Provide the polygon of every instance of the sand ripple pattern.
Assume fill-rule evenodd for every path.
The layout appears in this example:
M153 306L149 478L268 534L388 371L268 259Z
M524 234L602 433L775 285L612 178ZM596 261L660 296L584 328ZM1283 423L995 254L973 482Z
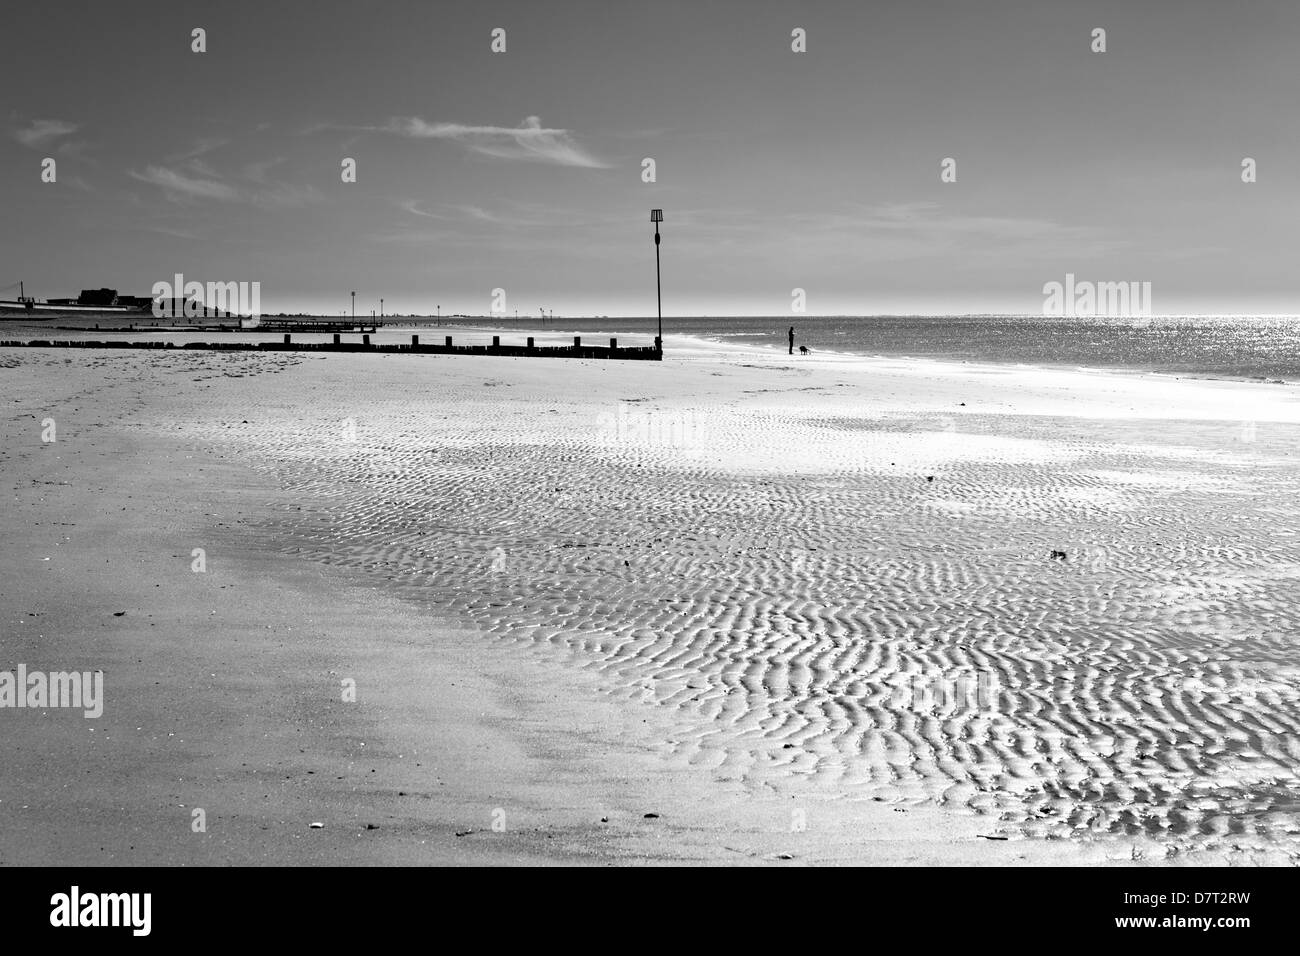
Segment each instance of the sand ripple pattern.
M1041 836L1147 834L1174 846L1300 845L1300 650L1300 531L1295 510L1300 472L1288 455L1299 435L1293 426L1269 426L1249 448L1203 423L1171 423L1154 446L1149 425L999 418L822 417L786 407L656 414L630 403L575 432L572 415L503 399L367 401L363 418L348 420L358 405L315 404L311 420L211 421L194 437L231 446L289 487L297 502L265 534L286 555L358 571L500 640L571 658L632 706L672 708L682 730L664 752L761 787L796 775L845 796L943 803L997 816L1006 831Z

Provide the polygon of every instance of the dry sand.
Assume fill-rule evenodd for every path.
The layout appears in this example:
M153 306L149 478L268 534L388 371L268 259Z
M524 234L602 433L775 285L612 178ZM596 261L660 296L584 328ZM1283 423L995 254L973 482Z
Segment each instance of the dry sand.
M1294 862L1300 847L1296 794L1300 540L1295 511L1300 410L1291 387L1169 380L1161 377L776 354L672 339L664 364L473 357L0 350L4 388L0 668L104 670L106 712L0 710L0 863L932 863ZM40 441L45 418L57 422L57 442ZM194 548L206 551L206 572L191 571Z

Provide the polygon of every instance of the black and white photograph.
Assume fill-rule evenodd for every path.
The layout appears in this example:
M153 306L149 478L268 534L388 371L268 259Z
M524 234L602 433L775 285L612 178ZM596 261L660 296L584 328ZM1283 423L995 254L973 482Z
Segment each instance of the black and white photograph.
M5 5L0 77L0 868L16 886L36 867L62 888L21 918L43 926L145 936L176 907L114 889L126 872L261 887L255 869L458 868L852 868L885 885L950 870L990 919L1052 869L1106 881L1088 917L1117 939L1171 926L1229 945L1252 927L1249 894L1226 876L1300 862L1300 65L1300 5L1293 0L715 0L281 0L15 0Z

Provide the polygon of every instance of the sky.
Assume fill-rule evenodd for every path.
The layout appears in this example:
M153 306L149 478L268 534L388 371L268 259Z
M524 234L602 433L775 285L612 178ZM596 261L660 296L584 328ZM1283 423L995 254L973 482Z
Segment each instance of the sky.
M1040 313L1050 281L1149 282L1155 314L1300 312L1300 278L1293 247L1300 201L1300 101L1295 52L1300 43L1300 4L1290 0L843 2L540 0L521 2L75 2L22 0L6 7L6 52L0 60L0 295L65 296L103 285L140 296L180 272L190 281L261 282L261 311L337 314L350 308L398 313L486 314L496 301L510 315L654 315L655 285L652 208L662 208L664 315L787 315L800 288L809 314ZM1242 182L1243 159L1255 160L1256 182ZM1105 29L1106 52L1093 52L1093 29ZM205 30L206 52L192 51L194 28ZM343 182L343 160L355 160L356 182ZM941 181L941 164L955 160L955 182ZM42 182L44 159L55 160L55 182ZM493 52L493 30L505 30L505 52ZM793 51L793 30L805 30L806 51ZM654 159L655 182L644 182L644 159Z

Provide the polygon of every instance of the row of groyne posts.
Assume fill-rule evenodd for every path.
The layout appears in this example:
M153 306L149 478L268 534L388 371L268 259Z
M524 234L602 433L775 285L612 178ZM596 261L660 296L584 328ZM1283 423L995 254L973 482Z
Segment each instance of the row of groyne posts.
M246 351L366 352L414 354L452 354L632 360L662 360L662 339L656 338L654 346L620 347L616 338L610 338L608 346L583 344L581 336L574 336L572 345L537 346L533 337L528 337L524 345L502 345L498 335L492 336L492 345L454 345L452 335L447 335L442 344L422 343L418 334L412 334L410 343L372 344L370 334L363 334L360 341L344 341L341 333L333 333L332 342L293 342L291 333L284 333L282 341L209 343L140 342L123 340L77 340L73 339L0 341L1 347L67 348Z

